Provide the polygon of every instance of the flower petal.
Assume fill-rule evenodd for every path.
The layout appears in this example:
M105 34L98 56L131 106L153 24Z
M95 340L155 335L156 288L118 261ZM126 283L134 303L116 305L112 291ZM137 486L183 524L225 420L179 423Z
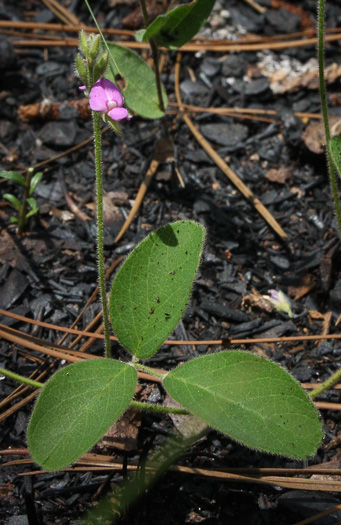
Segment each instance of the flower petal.
M118 121L123 119L125 118L128 120L130 120L128 112L126 108L118 107L117 107L113 109L107 114L115 121Z
M116 102L117 106L123 106L124 102L124 98L119 89L115 84L107 79L103 78L102 80L101 78L101 84L104 90L105 90L106 96L109 101L113 101Z
M89 99L89 103L92 110L99 111L106 113L107 111L107 103L108 101L105 89L104 89L102 84L104 80L98 80L92 88L90 92Z

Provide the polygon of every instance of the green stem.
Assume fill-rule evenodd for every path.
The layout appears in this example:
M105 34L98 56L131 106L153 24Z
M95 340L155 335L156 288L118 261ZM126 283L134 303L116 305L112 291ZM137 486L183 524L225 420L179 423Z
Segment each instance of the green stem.
M133 401L129 404L132 408L143 411L148 411L182 415L188 415L190 414L187 410L179 408L167 407L161 405L157 405L148 403ZM30 379L2 368L0 368L0 373L10 378L35 388L43 388L44 384Z
M30 379L7 370L2 368L0 368L0 373L10 378L20 382L26 384L35 388L41 388L45 385L44 384Z
M320 386L310 393L310 397L313 399L325 391L331 388L340 380L341 376L341 370L339 370L333 374L330 378L320 385Z
M149 374L159 378L160 378L162 381L166 374L166 373L163 374L159 372L157 372L153 369L149 367L133 361L131 363L135 368L146 372Z
M101 154L101 134L100 130L101 116L100 112L92 111L93 119L94 140L95 150L96 185L97 193L97 241L98 263L98 275L101 301L102 305L104 327L105 343L105 357L110 358L111 356L110 334L109 327L109 319L106 295L106 289L104 265L103 244L103 194L102 177Z
M165 108L162 96L162 88L159 67L159 54L158 47L153 38L149 39L154 67L155 81L156 85L159 105L159 109L165 114ZM149 23L149 19L146 6L145 0L140 0L140 3L143 15L145 28L147 29ZM161 120L163 128L164 136L169 138L169 131L164 116Z
M28 171L26 178L26 183L24 195L22 205L20 211L18 222L18 236L22 236L26 222L27 204L27 199L29 198L30 192L30 186L32 177L34 172L33 168L29 168Z
M325 130L326 146L326 153L328 165L329 179L332 193L339 232L341 235L341 213L340 202L338 194L337 180L334 166L330 151L330 131L328 113L326 91L324 73L324 29L325 7L325 0L319 0L318 5L318 55L319 73L320 95L322 112Z
M170 414L186 415L190 415L190 414L187 410L179 408L166 407L161 405L157 405L149 403L140 402L134 401L133 400L130 404L130 408L131 407L138 410L145 411L159 412Z

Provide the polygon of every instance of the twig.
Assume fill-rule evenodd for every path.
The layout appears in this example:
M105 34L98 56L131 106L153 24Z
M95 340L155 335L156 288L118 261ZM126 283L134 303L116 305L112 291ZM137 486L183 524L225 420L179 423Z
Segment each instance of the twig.
M79 144L70 148L59 154L46 160L36 164L33 166L34 170L38 170L37 169L63 157L68 155L73 152L85 146L93 141L93 136L90 137ZM101 130L102 135L110 129L109 125Z
M163 344L170 345L207 345L211 346L216 345L225 347L229 347L233 345L264 344L294 342L314 341L325 340L337 340L341 339L341 334L329 334L323 335L320 334L316 335L285 336L279 337L268 337L249 339L232 339L226 338L215 340L165 340ZM73 334L79 336L99 339L103 339L105 335L75 329L56 325L33 319L0 309L0 314L17 320L22 322L40 326L55 331L61 331L68 334ZM109 336L112 341L117 341L117 337L113 336ZM32 337L23 333L23 337ZM8 328L0 324L0 327L7 329ZM45 345L51 346L50 342ZM22 332L16 331L20 334Z
M208 44L199 42L191 42L186 44L181 48L183 52L195 52L207 50L214 52L226 52L230 51L237 52L272 50L279 50L291 48L311 46L316 46L317 42L317 38L304 38L296 40L283 42L263 41L255 43L226 41L228 43L217 43L213 40ZM62 38L58 41L40 40L39 39L30 41L22 40L12 40L13 47L77 47L79 42L77 38ZM141 42L122 42L117 43L125 47L136 49L149 49L149 44ZM325 35L325 42L335 42L341 40L341 31L336 34ZM167 48L160 48L168 52Z
M259 13L262 14L266 11L266 8L262 6L261 6L253 0L243 0Z
M63 177L61 175L59 178L59 183L60 183L64 198L67 205L71 212L83 222L87 220L92 220L90 216L89 216L81 210L70 196L66 187L66 185Z
M159 54L158 47L153 38L149 38L149 42L151 50L154 67L155 80L157 91L159 105L159 109L165 114L165 108L162 95L162 87L160 75L159 62ZM145 26L146 30L149 24L149 19L147 11L146 6L145 0L140 0L140 3L142 10ZM169 132L167 124L163 115L161 119L161 123L163 128L164 136L169 138Z
M121 239L133 221L140 207L144 197L158 168L159 164L158 160L152 160L149 168L146 174L145 178L140 187L137 194L133 205L129 213L128 217L122 227L115 240L116 243Z
M175 91L180 110L185 121L190 130L198 142L206 152L229 179L237 188L253 205L258 212L271 227L283 240L287 240L287 235L275 219L256 196L253 193L221 158L204 138L188 116L184 111L181 98L179 84L181 55L179 52L177 55L175 70Z
M314 515L299 522L297 522L293 525L308 525L315 522L320 519L335 513L341 510L341 505L337 505L337 506L332 507L327 510L320 513Z
M308 479L294 476L316 474L328 476L331 475L329 469L318 469L316 468L308 469L225 469L195 468L179 465L171 465L168 470L176 473L218 480L222 482L261 484L272 485L279 487L300 490L328 492L327 491L341 492L341 482L337 479ZM122 462L113 460L112 456L96 455L88 453L78 460L72 468L61 469L65 472L86 471L122 471ZM33 464L33 460L26 458L6 462L3 466L28 465ZM44 469L20 473L21 476L34 475L41 475L45 473ZM136 471L140 466L129 464L128 471ZM155 467L146 465L147 472L155 472ZM340 476L340 469L333 469L334 476ZM19 455L28 455L25 448ZM1 455L7 455L7 450L1 451ZM17 455L21 452L17 450Z
M73 24L71 25L81 26L83 25L79 19L66 8L62 5L56 0L42 0L43 2L51 11L53 13L61 20L67 24Z
M250 108L228 108L222 107L218 108L214 107L208 107L206 108L198 106L187 104L183 104L183 108L189 112L197 112L206 113L204 112L215 114L232 116L245 115L255 116L256 120L261 120L258 115L271 115L275 116L279 115L278 111L274 110L269 110ZM312 119L321 120L323 116L320 114L301 112L295 112L294 115L302 119ZM174 102L169 102L169 106L179 107L178 103ZM274 119L266 119L270 120L274 121Z
M40 30L58 32L65 32L78 33L82 29L88 33L98 33L98 29L93 26L69 25L71 24L44 23L21 21L16 21L0 20L0 28L16 29L40 31ZM316 28L312 28L297 32L286 34L282 34L271 36L248 35L237 42L225 39L209 39L205 37L196 36L194 41L207 45L241 43L255 43L276 41L280 42L301 37L312 37L316 35ZM107 35L128 37L134 39L135 31L125 29L103 28L102 33ZM340 28L327 28L324 33L328 35L335 33L340 33ZM36 38L44 37L45 36L36 34Z

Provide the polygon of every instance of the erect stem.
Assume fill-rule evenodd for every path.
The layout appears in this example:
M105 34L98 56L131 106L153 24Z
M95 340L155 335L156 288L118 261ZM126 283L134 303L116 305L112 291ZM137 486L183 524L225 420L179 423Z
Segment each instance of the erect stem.
M22 205L20 211L18 222L18 234L20 237L23 233L24 228L26 223L27 204L27 200L29 197L31 180L34 172L33 168L29 168L28 171L26 178L26 183L24 195Z
M149 41L151 49L152 57L154 64L154 72L160 111L165 112L165 108L162 96L162 91L160 75L159 66L159 56L158 47L153 38L150 38ZM140 0L144 21L145 26L146 30L149 24L149 19L147 11L146 6L145 0ZM161 120L165 137L169 138L169 131L164 116Z
M335 211L339 230L339 235L341 235L341 213L340 202L338 192L337 181L334 164L330 152L330 133L328 113L326 93L324 73L324 29L325 7L325 0L319 0L318 5L318 55L319 73L320 95L323 119L324 123L326 143L326 153L328 166L329 178L334 204Z
M44 384L30 379L2 368L0 368L0 373L10 378L35 388L41 388L45 385Z
M129 406L138 410L145 411L149 411L167 413L171 414L186 415L190 415L190 413L185 409L169 407L165 407L165 406L148 403L133 401L132 401Z
M96 185L97 195L97 244L98 266L98 275L101 301L102 307L104 327L105 343L105 357L110 358L111 354L109 323L108 309L107 305L105 275L104 266L103 243L103 194L102 177L101 154L101 134L100 130L101 116L100 112L92 111L93 119L94 140L95 152Z

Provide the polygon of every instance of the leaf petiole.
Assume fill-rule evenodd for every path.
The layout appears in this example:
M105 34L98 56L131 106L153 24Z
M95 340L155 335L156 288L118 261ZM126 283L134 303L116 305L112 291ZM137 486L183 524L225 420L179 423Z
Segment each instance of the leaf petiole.
M141 364L137 362L132 361L130 364L131 364L137 369L145 372L149 374L159 378L162 380L163 380L166 375L166 373L163 373L157 372L153 369L147 366Z
M0 368L0 374L2 374L5 376L20 382L28 385L35 388L41 388L45 385L44 384L30 379L2 368Z
M185 409L180 408L168 407L162 405L158 405L150 403L131 401L130 405L129 406L138 410L145 411L158 412L170 414L187 415L191 415L191 413Z

